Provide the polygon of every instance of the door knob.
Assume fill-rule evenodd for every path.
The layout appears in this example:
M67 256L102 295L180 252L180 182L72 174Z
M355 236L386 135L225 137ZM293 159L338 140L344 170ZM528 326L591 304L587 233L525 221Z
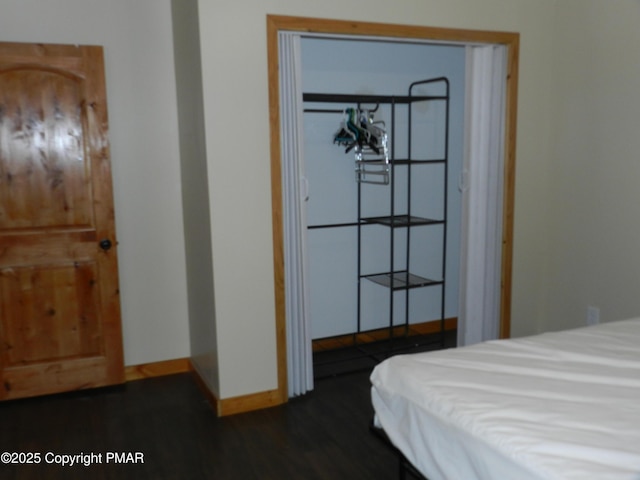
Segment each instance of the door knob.
M108 239L103 239L99 244L100 248L104 250L104 251L108 251L112 246L112 242Z

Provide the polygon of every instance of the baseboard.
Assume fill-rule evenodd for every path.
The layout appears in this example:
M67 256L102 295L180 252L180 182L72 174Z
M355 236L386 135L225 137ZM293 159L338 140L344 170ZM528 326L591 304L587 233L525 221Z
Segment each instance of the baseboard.
M279 391L275 390L224 399L218 399L210 390L197 372L192 366L189 357L125 367L125 381L129 382L142 379L187 372L192 372L201 390L216 412L218 416L227 416L276 406L286 402L286 399L282 400Z
M369 343L388 339L391 336L389 327L360 333L343 335L334 337L313 340L313 351L315 352L342 348L352 346L355 344ZM393 328L393 336L396 337L406 335L410 336L419 335L426 335L440 332L441 324L439 320L420 323L412 324L407 327L403 326L398 326ZM445 319L445 331L455 330L457 327L457 317L453 317Z
M276 406L285 403L286 399L281 399L279 390L273 390L219 400L218 399L217 410L219 416L227 416Z
M179 358L170 360L155 362L144 364L129 366L125 367L125 382L133 381L142 379L187 372L192 370L191 364L189 358Z
M410 331L409 335L416 334L423 335L427 334L431 334L440 332L440 321L432 321L428 322L410 325ZM457 317L453 317L445 319L445 331L457 330Z
M278 390L268 391L223 399L218 399L214 393L210 390L196 369L192 369L192 373L199 387L219 417L233 415L276 406L286 403L287 399L282 399Z

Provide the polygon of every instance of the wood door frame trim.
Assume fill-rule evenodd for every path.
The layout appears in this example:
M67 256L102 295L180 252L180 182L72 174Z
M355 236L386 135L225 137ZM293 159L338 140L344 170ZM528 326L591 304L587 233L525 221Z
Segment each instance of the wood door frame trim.
M272 204L273 246L278 382L278 392L282 403L287 402L287 369L284 267L284 237L283 233L280 126L278 60L278 31L295 31L308 33L415 39L438 42L492 44L504 45L507 49L506 114L504 148L505 156L504 175L503 222L501 264L500 310L500 338L510 337L514 209L518 81L519 53L519 33L376 23L273 15L267 15L268 88L269 96L270 148Z

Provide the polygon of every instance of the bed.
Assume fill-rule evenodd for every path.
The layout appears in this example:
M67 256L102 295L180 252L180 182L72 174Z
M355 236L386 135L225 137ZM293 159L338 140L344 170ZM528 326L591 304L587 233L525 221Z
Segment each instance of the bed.
M394 356L379 364L371 374L374 424L422 475L432 480L640 480L640 318L517 339L491 341L467 347L416 354Z

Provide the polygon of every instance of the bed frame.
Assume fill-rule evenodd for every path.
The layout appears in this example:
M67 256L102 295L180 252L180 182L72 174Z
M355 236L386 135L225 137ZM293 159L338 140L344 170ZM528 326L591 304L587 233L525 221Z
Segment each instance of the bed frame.
M382 428L376 426L372 420L369 427L371 433L376 437L397 456L398 462L398 476L399 480L408 480L407 473L412 478L420 480L430 480L420 473L406 458L402 452L393 445Z

